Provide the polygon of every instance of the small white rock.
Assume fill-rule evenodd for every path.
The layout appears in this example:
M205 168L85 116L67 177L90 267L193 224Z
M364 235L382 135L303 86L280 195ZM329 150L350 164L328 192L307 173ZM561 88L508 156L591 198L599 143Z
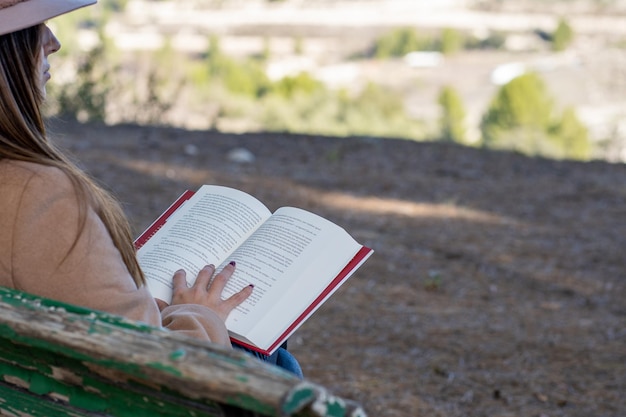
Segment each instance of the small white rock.
M232 162L239 163L251 163L255 161L255 155L247 149L243 148L235 148L228 153L228 160Z
M184 153L189 156L196 156L198 153L198 148L196 145L192 144L186 144L184 147Z

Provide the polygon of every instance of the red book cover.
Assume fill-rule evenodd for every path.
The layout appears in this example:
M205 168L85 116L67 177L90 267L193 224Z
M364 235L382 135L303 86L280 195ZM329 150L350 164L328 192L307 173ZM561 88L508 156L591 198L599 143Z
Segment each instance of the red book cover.
M171 204L169 208L158 217L134 242L135 248L137 250L143 246L166 222L169 217L181 206L194 195L194 191L187 190L177 199Z

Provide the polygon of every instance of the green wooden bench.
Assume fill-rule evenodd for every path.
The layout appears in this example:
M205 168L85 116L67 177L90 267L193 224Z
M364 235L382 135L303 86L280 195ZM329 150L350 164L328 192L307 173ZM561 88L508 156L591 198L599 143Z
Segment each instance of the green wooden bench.
M45 417L68 416L107 416L150 417L159 416L192 417L243 416L362 417L366 413L355 403L330 394L324 387L305 380L301 380L280 369L261 362L241 352L224 349L168 331L115 316L61 303L13 290L0 287L0 415Z

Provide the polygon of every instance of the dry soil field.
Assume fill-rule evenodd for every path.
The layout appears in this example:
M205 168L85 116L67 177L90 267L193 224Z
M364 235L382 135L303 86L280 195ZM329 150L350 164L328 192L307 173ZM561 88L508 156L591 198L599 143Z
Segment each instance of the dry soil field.
M195 188L204 183L228 185L253 193L270 206L295 205L315 211L344 226L358 239L377 251L358 273L294 335L290 346L301 362L307 377L363 404L371 416L406 417L415 416L624 417L626 406L626 167L602 162L580 163L532 159L513 154L485 152L451 145L365 138L342 139L274 134L229 135L212 132L130 126L80 125L55 121L51 129L60 144L77 156L89 172L104 182L122 200L138 234L185 188ZM229 151L244 147L257 157L251 164L229 161Z

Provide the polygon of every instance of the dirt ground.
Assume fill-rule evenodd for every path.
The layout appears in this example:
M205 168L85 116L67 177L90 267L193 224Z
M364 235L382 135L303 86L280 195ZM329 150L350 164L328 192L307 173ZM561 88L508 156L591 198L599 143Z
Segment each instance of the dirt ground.
M148 127L84 125L55 121L51 127L52 136L79 159L82 165L120 198L138 234L184 190L209 183L231 186L253 193L272 209L288 204L312 210L342 225L376 253L291 339L290 348L300 361L308 379L323 384L336 393L362 403L370 416L406 417L419 416L623 417L626 413L626 166L601 162L583 163L531 159L516 154L484 152L452 145L369 138L329 138L275 134L230 135L213 132ZM241 147L254 154L254 162L232 162L228 153Z

